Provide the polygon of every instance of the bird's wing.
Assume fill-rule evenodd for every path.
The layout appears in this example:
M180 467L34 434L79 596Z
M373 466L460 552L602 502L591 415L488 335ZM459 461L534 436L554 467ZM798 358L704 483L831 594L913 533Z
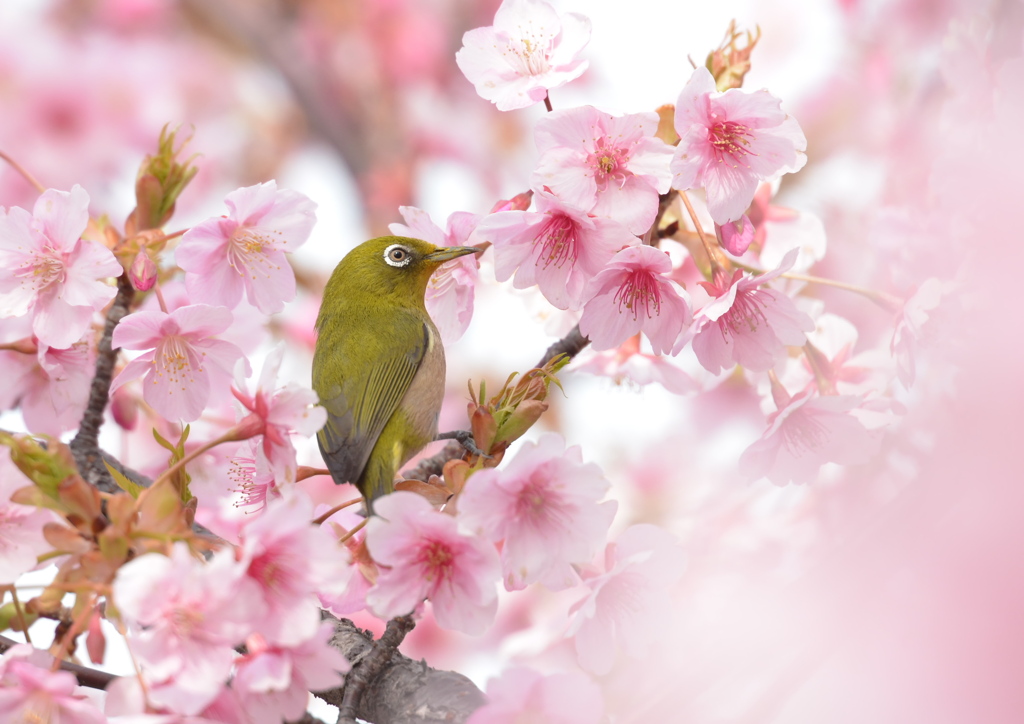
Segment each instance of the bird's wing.
M322 404L328 412L327 422L317 436L324 459L336 482L356 483L382 430L395 411L410 385L430 344L430 332L426 323L412 316L397 315L397 319L390 320L389 338L417 340L414 345L399 351L382 350L375 344L380 338L366 341L374 353L375 363L367 369L359 370L319 389ZM329 354L344 354L344 350L335 350Z

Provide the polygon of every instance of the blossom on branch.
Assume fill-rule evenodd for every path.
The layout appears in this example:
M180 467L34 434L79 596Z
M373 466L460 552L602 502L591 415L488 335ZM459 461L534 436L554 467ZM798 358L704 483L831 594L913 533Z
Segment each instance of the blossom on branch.
M621 248L638 244L639 240L618 222L607 218L596 217L567 204L551 193L541 190L534 193L536 211L503 211L486 216L477 227L473 237L493 244L495 259L495 277L503 282L515 274L512 285L519 289L526 289L536 284L547 300L558 309L577 309L582 305L585 286Z
M546 188L572 206L589 211L591 215L611 217L639 236L646 233L656 218L660 194L668 191L672 180L669 164L673 153L672 148L654 135L658 127L658 116L655 112L632 114L618 117L602 112L590 105L550 113L537 122L535 136L540 158L531 182L535 189Z
M474 291L478 276L479 262L477 254L469 254L444 262L434 273L429 280L424 300L427 311L437 327L444 344L452 344L462 337L469 325L473 315ZM446 230L442 230L431 219L428 213L416 207L403 206L398 209L408 225L393 223L389 225L389 230L394 234L422 239L437 246L465 246L480 220L480 216L466 212L455 212L448 217Z
M195 558L184 542L174 544L170 557L152 553L138 557L121 567L113 583L114 603L129 626L128 641L132 651L142 664L147 681L151 682L150 699L156 703L186 714L197 714L217 697L229 675L235 658L234 648L265 618L267 610L254 582L246 576L246 564L236 562L230 548L219 552L205 563Z
M807 332L814 330L814 323L807 314L799 310L787 295L763 286L791 268L799 251L795 248L788 253L779 268L754 277L737 269L730 278L724 270L717 270L712 281L699 283L714 299L698 312L692 344L699 362L714 375L738 364L751 371L765 371L771 368L784 356L786 345L796 346L804 344Z
M27 644L17 644L6 651L0 659L0 722L32 722L68 724L105 724L107 719L89 698L78 692L79 686L74 674L64 671L51 671L52 656Z
M250 303L266 314L278 313L296 295L295 277L285 253L294 251L307 240L316 221L315 203L300 192L277 188L274 180L231 192L225 199L230 214L202 222L185 233L176 252L177 263L185 272L186 287L195 300L233 308L238 304L244 291Z
M110 251L100 243L80 238L87 226L89 198L84 189L77 185L69 192L48 189L36 201L31 216L26 210L15 207L6 212L0 207L0 317L21 316L32 312L32 331L42 344L57 348L68 348L86 333L94 311L101 309L116 295L116 289L103 280L121 275L122 268Z
M375 614L385 619L412 613L426 597L432 602L435 620L441 627L471 634L480 634L491 624L497 608L497 593L495 583L501 576L498 554L491 543L459 532L455 518L435 511L424 498L414 493L398 491L374 502L375 514L367 525L366 544L374 560L383 567L376 585L367 596L367 604Z
M577 445L566 449L564 438L554 433L547 433L536 443L526 442L505 470L485 469L474 474L459 497L458 505L460 521L484 537L497 543L503 541L501 556L505 585L508 590L518 590L538 581L550 589L559 590L573 585L579 579L571 565L588 563L604 543L617 506L614 501L600 502L610 487L597 464L583 463L581 449Z
M560 86L580 76L588 66L587 61L576 58L590 40L591 24L589 19L576 13L558 14L551 5L543 0L504 0L495 15L493 26L473 29L463 35L463 46L456 54L456 63L468 80L474 84L478 94L504 111L527 107L545 99L549 89Z
M4 448L0 450L0 585L14 584L20 576L36 567L38 556L52 550L53 546L44 538L43 527L47 524L56 523L59 519L55 513L47 509L11 502L11 495L20 488L31 486L32 482L12 463L9 449Z
M177 308L169 314L161 311L141 311L125 316L115 328L112 337L112 346L132 350L147 350L127 364L111 385L111 393L127 382L143 375L143 397L163 418L173 421L192 421L198 418L210 400L211 391L225 389L230 381L232 366L240 359L247 368L249 363L235 344L216 338L232 324L232 315L229 309L200 304Z
M675 111L675 129L680 139L671 163L672 186L678 190L705 187L708 210L716 223L722 225L740 218L750 205L760 181L770 180L783 174L799 171L806 162L806 139L796 120L781 110L781 102L765 90L749 92L734 88L723 93L717 91L714 79L706 68L702 66L695 69L679 97Z
M262 450L277 482L294 483L297 465L296 452L290 436L297 434L308 437L316 433L326 423L327 411L319 405L316 392L291 382L278 389L276 383L285 348L283 341L266 358L255 393L250 394L242 373L247 367L240 361L236 368L235 383L231 388L232 393L249 413L238 425L245 429L245 436L262 435Z
M666 353L673 349L684 327L690 324L692 316L686 292L678 288L668 277L673 268L667 253L653 247L643 245L619 251L602 271L589 282L584 294L586 301L579 324L581 333L589 338L596 352L617 347L630 337L642 331L649 339L655 354Z

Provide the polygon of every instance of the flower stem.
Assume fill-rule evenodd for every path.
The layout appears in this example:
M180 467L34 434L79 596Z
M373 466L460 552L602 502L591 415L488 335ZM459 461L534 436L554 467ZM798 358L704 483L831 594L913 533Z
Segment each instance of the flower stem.
M339 539L338 543L345 543L350 539L364 527L365 527L369 520L369 518L366 518L361 521L343 536Z
M11 166L31 185L40 193L44 193L46 189L34 176L18 163L5 153L0 150L0 157Z
M903 306L904 301L897 297L888 293L840 281L798 273L784 272L780 276L784 278L832 287L856 293L861 295L873 301L889 311L896 312ZM766 271L738 262L733 262L737 267L754 274L763 275Z
M312 525L320 525L337 512L345 508L360 502L362 501L362 497L358 497L347 501L333 507L323 514L312 521Z
M676 190L681 199L690 217L696 232L702 244L709 259L711 267L713 273L721 267L717 254L712 247L708 239L684 190Z
M170 314L165 300L160 287L160 285L157 281L153 288L154 292L159 304L161 311L166 314Z
M546 94L544 98L544 100L545 106L548 112L552 112L553 111L553 107L550 100L549 95L550 94Z
M155 479L150 489L154 488L160 483L169 478L181 470L189 463L218 445L235 440L235 431L233 428L220 437L201 446L181 459L170 467Z

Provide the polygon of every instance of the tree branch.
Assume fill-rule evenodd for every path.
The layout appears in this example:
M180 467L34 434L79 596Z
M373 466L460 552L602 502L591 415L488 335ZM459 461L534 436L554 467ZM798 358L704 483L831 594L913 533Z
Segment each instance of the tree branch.
M414 625L410 617L400 617L392 620L380 641L375 642L369 633L360 630L349 621L324 613L324 619L334 621L335 633L330 642L354 665L343 687L314 694L341 710L339 724L354 722L354 717L379 724L428 724L434 722L462 723L474 711L485 703L484 695L468 678L455 672L434 670L421 661L409 659L397 651L397 646ZM350 695L346 690L354 684L355 688Z
M87 406L78 430L69 446L82 478L104 492L115 492L119 490L106 470L98 443L99 430L102 425L117 355L117 351L113 349L111 341L114 328L128 312L135 291L125 272L117 279L118 291L108 311L102 336L99 343L95 374L92 381Z

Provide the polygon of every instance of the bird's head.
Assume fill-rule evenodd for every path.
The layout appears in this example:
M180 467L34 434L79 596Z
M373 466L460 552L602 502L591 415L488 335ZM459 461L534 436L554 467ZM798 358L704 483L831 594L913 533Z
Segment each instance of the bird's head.
M430 278L442 263L458 257L483 250L473 247L439 247L422 240L408 237L387 236L371 239L354 248L339 264L325 290L325 298L332 293L349 294L363 292L380 297L388 297L398 303L421 305Z

